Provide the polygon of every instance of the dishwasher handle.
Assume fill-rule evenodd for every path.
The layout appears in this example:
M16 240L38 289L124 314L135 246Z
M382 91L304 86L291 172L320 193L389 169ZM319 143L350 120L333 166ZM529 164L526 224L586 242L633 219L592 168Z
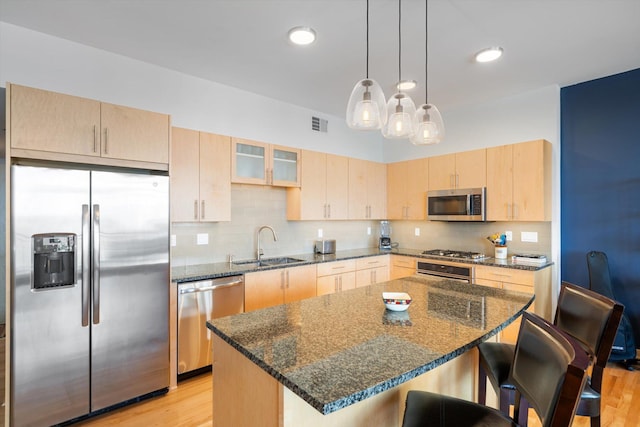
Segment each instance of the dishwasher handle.
M198 288L193 287L189 288L184 288L180 289L179 293L182 294L196 293L205 292L211 291L223 288L235 286L242 284L244 280L240 279L237 280L221 283L210 286Z

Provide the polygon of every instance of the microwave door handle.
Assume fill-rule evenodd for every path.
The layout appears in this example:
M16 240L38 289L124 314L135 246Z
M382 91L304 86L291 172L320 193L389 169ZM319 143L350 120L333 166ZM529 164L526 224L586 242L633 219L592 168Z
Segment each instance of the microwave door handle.
M467 194L466 199L466 211L467 215L471 215L472 213L472 196L471 194Z

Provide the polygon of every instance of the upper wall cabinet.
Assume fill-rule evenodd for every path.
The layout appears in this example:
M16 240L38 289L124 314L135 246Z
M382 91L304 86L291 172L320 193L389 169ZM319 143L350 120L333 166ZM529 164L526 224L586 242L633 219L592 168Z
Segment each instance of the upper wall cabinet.
M426 193L428 189L429 172L429 162L427 158L418 159L387 164L387 218L391 220L422 220L426 219Z
M551 159L552 151L551 144L543 139L516 144L487 148L487 168L489 172L487 176L487 220L494 221L551 221Z
M429 190L441 190L461 188L476 188L486 186L486 176L487 172L486 157L486 149L480 149L452 154L432 157L429 158Z
M170 119L169 115L151 112L48 91L11 84L9 88L10 104L10 144L13 157L19 157L121 166L133 166L151 169L167 170L169 161L169 141ZM137 164L131 162L143 162L148 164Z
M231 137L172 127L170 180L171 184L171 222L204 222L227 221L231 220L230 202L231 198L230 165Z
M248 140L234 137L232 141L232 183L238 183L279 186L286 187L300 187L300 150L292 148L277 146L261 142Z
M301 188L287 188L287 220L343 220L348 218L348 189L345 184L348 180L348 158L340 156L307 150L303 150L301 154L302 167Z
M348 187L349 209L348 213L349 219L386 219L386 187L387 183L386 170L386 164L363 160L359 159L349 158L349 174Z

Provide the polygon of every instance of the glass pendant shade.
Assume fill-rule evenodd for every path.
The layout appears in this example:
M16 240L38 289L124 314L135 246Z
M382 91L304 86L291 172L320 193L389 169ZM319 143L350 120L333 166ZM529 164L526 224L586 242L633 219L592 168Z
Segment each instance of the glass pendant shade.
M369 79L363 79L356 84L349 99L346 116L348 126L353 129L362 130L372 130L381 129L386 122L387 116L387 108L383 91L381 87L375 80Z
M413 125L414 133L411 138L411 142L415 145L427 145L439 143L444 137L445 131L443 121L440 113L436 106L431 104L423 104L417 109L413 119Z
M387 110L388 118L386 124L383 128L382 132L384 137L390 139L405 139L410 138L413 134L413 118L415 114L415 106L410 97L402 93L395 93L389 100L387 104Z

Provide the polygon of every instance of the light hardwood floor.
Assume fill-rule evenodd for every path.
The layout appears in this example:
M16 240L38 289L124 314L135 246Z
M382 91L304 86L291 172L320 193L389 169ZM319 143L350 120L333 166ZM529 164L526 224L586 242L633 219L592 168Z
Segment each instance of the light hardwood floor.
M77 424L75 425L95 427L116 425L121 426L143 426L148 427L157 426L190 427L210 426L212 413L211 394L211 375L205 374L180 382L178 388L165 395L132 405ZM602 427L640 427L640 371L628 371L611 363L605 371L603 383L604 396L602 414ZM572 427L586 427L590 425L589 418L576 416ZM540 422L531 409L529 420L530 427L540 427Z

